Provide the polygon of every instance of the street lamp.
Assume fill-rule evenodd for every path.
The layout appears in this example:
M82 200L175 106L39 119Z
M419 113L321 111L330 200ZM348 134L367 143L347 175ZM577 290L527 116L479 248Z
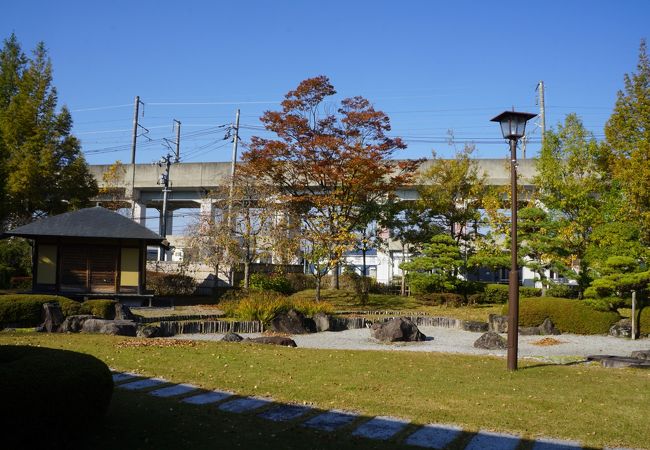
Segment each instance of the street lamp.
M509 275L509 299L508 322L507 357L508 370L513 371L517 370L518 340L519 296L518 263L517 228L517 170L516 149L517 141L525 135L526 122L536 116L535 114L511 111L505 111L490 120L500 123L504 139L509 140L511 155L511 267Z

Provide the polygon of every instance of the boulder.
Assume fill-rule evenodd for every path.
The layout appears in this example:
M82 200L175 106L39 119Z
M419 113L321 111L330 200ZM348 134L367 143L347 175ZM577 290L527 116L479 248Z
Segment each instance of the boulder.
M650 350L641 350L637 351L633 351L630 356L633 358L639 359L650 360Z
M630 319L623 319L620 320L610 327L609 331L609 335L617 337L630 338L632 337L632 325Z
M488 320L488 330L498 333L506 333L508 328L508 317L503 315L490 314Z
M81 331L83 326L86 320L92 319L95 317L91 315L73 315L65 318L59 329L60 332L68 332L77 333Z
M315 324L316 332L330 331L332 327L331 328L330 320L329 316L324 313L320 312L315 314L312 318Z
M261 337L244 339L248 342L267 344L277 345L291 347L297 347L296 342L290 338L281 336L263 336Z
M550 318L546 318L542 324L538 326L532 327L519 327L519 335L557 335L561 334L559 330L556 329L553 323Z
M51 332L57 332L64 320L63 314L61 310L60 305L56 302L49 302L43 304L43 310L42 314L43 322L39 328L40 331Z
M123 304L118 301L115 305L115 320L131 320L131 321L135 320L135 316L132 313L129 307Z
M502 349L507 349L507 340L494 331L488 331L476 340L473 345L476 348L491 350Z
M488 323L484 322L476 321L462 321L462 329L466 331L477 332L487 332L489 327Z
M220 340L227 342L239 342L243 340L243 337L238 334L233 332L228 332L230 333L225 334L223 338Z
M420 332L417 326L411 320L404 318L395 318L386 322L373 324L371 328L372 336L376 339L386 342L393 342L402 341L406 342L417 341L422 341L426 340L426 336Z
M138 337L149 338L162 337L162 331L161 327L154 325L139 325L137 327L136 336Z
M316 327L313 320L306 320L305 316L301 313L292 309L288 313L279 315L271 321L270 329L276 332L290 334L305 334L316 331Z
M81 331L88 333L95 333L115 335L126 336L136 336L136 324L132 321L118 320L88 319L83 324Z

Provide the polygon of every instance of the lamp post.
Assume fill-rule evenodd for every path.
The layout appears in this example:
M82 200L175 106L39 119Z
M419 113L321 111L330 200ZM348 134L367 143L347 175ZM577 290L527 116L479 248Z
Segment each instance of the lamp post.
M518 340L519 293L517 230L517 168L516 149L517 141L525 135L526 122L536 116L535 114L510 111L506 111L490 120L500 123L504 139L509 140L511 156L511 266L509 276L509 298L508 321L507 356L507 366L509 371L517 371Z

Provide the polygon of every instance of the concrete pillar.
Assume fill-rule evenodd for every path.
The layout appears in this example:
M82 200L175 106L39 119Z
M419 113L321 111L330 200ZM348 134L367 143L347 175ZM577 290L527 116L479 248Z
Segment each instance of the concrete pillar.
M214 214L214 205L212 199L202 199L199 203L200 213L202 220L208 220L212 218Z
M134 206L134 216L133 218L136 223L138 223L143 226L146 226L146 212L147 206L143 203L135 201Z

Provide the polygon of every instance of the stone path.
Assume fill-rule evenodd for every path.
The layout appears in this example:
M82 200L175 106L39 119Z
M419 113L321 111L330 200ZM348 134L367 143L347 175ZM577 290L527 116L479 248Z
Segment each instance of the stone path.
M287 404L275 404L272 400L264 398L236 396L230 392L216 391L206 392L191 384L174 384L160 378L144 378L136 374L113 372L113 379L117 388L135 391L143 391L150 395L160 397L178 397L181 402L198 405L218 404L217 408L222 411L233 413L253 413L259 409L257 416L274 422L302 421L301 426L327 432L332 432L340 429L349 430L352 435L369 439L382 440L389 440L405 430L410 424L408 420L398 418L378 416L367 420L357 413L337 410L321 411L307 406ZM440 424L428 424L417 428L398 440L404 444L424 448L443 449L451 445L465 434L460 427ZM464 450L515 450L521 443L521 437L517 435L484 431L480 431L469 438ZM544 438L533 442L532 450L572 450L583 448L576 442Z

